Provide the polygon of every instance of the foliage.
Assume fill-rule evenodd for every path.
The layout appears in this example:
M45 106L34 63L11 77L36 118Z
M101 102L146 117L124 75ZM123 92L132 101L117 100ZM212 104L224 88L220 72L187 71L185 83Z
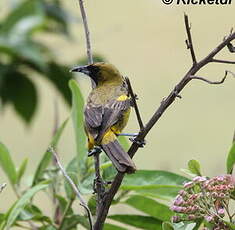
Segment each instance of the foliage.
M27 159L22 162L18 171L7 147L2 144L0 146L0 165L8 177L14 191L18 198L6 213L1 215L1 229L8 229L14 226L23 227L28 223L39 226L39 229L75 229L79 226L89 229L88 221L86 216L76 214L74 207L75 195L69 184L66 181L63 189L61 182L63 179L58 169L53 163L53 156L47 150L36 168L31 186L22 190L27 164ZM106 223L104 229L114 230L117 229L128 229L128 227L124 228L118 225L119 223L139 229L154 230L158 229L169 230L195 230L204 224L208 225L197 218L195 222L183 220L182 222L176 223L170 222L174 214L169 208L172 200L183 187L183 183L190 184L190 179L177 174L165 171L153 170L139 170L135 174L127 175L124 180L120 190L112 204L114 205L121 204L132 208L139 211L138 215L133 215L123 213L115 215L111 215L107 218L116 222L111 224ZM72 116L75 133L75 140L77 144L77 154L66 167L66 171L78 186L82 193L90 196L89 206L93 214L96 208L96 201L94 196L92 195L93 191L94 169L93 160L87 157L85 143L85 138L81 126L83 120L82 115L84 101L77 83L72 79L69 84L72 92L73 98ZM40 204L35 203L32 199L39 190L44 190L54 202L54 207L55 213L49 216L41 211ZM110 179L114 176L115 170L107 159L103 157L101 167L102 173L106 179ZM183 171L190 176L201 175L201 166L195 159L188 162L188 169ZM65 128L68 121L68 118L56 132L55 136L51 140L50 145L56 147ZM230 150L227 162L230 172L232 171L232 166L235 160L233 155ZM127 140L122 138L121 142L127 149L128 145ZM228 224L232 225L230 221L225 220ZM81 116L78 121L77 116Z
M72 73L69 72L70 66L60 63L54 52L54 50L40 41L39 36L47 34L51 36L61 36L69 38L69 23L73 19L63 8L61 0L18 0L12 9L9 9L9 13L0 22L0 99L1 107L4 108L7 104L11 104L16 112L25 122L29 123L32 119L36 111L38 103L38 98L37 87L34 78L38 75L43 77L51 82L64 99L65 103L71 106L71 94L68 86L68 82L72 77ZM104 60L99 55L95 55L95 60ZM83 59L77 63L83 64L87 59Z
M73 76L68 71L70 67L60 64L57 60L51 49L40 42L36 37L42 34L49 33L59 36L62 35L68 36L68 24L69 18L67 14L63 9L59 1L37 0L25 0L23 1L17 1L17 5L9 11L8 15L0 22L0 81L0 97L2 105L12 104L16 112L22 117L25 122L30 122L36 110L38 102L37 89L33 77L36 73L48 79L57 88L68 104L72 103L71 102L70 92L67 85L68 81Z

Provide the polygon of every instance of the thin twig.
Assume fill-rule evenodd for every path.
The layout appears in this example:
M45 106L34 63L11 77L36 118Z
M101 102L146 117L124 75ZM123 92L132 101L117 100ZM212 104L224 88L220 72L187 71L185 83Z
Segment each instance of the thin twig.
M132 101L135 111L137 119L139 124L140 129L141 131L144 127L141 117L138 106L136 101L136 97L133 91L130 81L128 77L125 77L125 81L126 81L128 87L128 91L131 97Z
M195 79L203 81L210 84L220 84L224 83L225 80L227 76L227 71L225 71L225 76L219 81L211 81L205 78L196 76L190 76L191 79Z
M83 0L79 0L79 4L82 17L85 33L86 41L86 47L88 60L88 64L92 64L93 62L92 50L91 45L90 37L90 33L88 25L86 12L84 7Z
M235 61L224 60L216 59L212 59L212 62L220 63L231 64L235 64Z
M59 160L58 156L54 148L53 147L49 147L48 151L50 151L54 156L56 160L56 162L61 171L63 175L71 186L73 190L77 196L80 201L80 205L86 210L88 217L90 226L90 230L93 230L93 226L92 215L90 210L88 206L82 196L77 187L73 181L66 172Z
M228 46L228 48L231 53L235 53L235 46L232 45L232 43L228 43L227 48Z
M85 31L86 45L87 54L88 60L88 64L93 64L93 58L91 44L89 27L88 26L87 17L83 2L83 0L79 0L80 9L83 21L84 31ZM104 190L102 182L102 178L100 174L100 154L94 154L94 158L97 181L96 179L94 182L96 185L97 191L97 195L98 203L102 202L101 201L102 191ZM95 88L95 82L91 79L92 88Z
M197 61L196 62L196 57L193 45L191 33L191 28L189 24L188 15L184 14L184 19L187 35L188 39L186 40L187 48L190 49L191 57L192 57L193 65L196 65Z
M229 73L231 73L235 78L235 74L233 72L229 71L225 71L225 76L219 81L211 81L205 78L196 76L192 76L189 78L194 79L201 80L207 83L212 84L220 84L224 83L225 79L226 80L228 72Z
M70 200L67 205L63 214L62 219L61 217L61 222L59 226L58 230L63 230L64 223L67 215L69 211L70 210L72 205L74 201L74 199L70 199Z
M95 173L96 177L94 181L94 187L95 185L94 192L98 193L97 194L97 202L98 204L103 201L102 200L102 199L104 195L105 191L104 183L102 177L100 173L100 160L99 156L95 156L94 159L95 163L94 161L95 167ZM94 154L97 155L99 155L99 153ZM100 205L97 205L97 209L98 207Z
M132 144L128 152L128 153L132 158L139 148L137 141L143 141L146 136L152 128L155 125L162 115L167 109L175 100L179 94L184 88L191 80L191 76L193 76L203 67L212 61L216 54L217 54L225 47L235 39L235 33L232 33L226 38L213 50L204 58L199 62L195 62L196 58L194 52L193 47L190 48L194 65L192 66L181 80L173 89L167 97L163 100L158 108L154 114L144 128L139 134L136 138L136 142ZM119 172L114 179L112 184L110 188L106 193L100 206L97 215L97 219L94 225L94 230L102 230L103 226L113 199L119 188L121 184L125 174ZM185 19L186 29L189 36L189 44L191 40L190 28L188 22L188 18L185 14Z

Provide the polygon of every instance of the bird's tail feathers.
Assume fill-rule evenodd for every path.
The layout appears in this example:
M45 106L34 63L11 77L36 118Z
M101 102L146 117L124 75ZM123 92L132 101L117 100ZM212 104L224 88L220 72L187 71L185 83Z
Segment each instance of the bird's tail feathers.
M133 173L136 171L136 167L134 163L128 154L124 150L117 140L116 138L115 140L108 142L110 143L102 144L101 146L104 151L110 159L114 165L116 169L120 172L127 173Z

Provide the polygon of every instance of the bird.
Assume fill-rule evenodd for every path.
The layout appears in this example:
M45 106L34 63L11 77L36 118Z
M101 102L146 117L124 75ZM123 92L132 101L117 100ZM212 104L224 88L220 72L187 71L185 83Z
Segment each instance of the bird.
M124 78L116 67L110 63L102 62L98 62L84 66L79 66L75 67L70 71L75 72L80 72L91 78L94 84L94 86L88 97L84 112L84 126L88 141L88 157L94 154L98 154L103 150L112 162L118 172L127 173L133 173L136 171L136 167L133 161L118 141L117 137L125 127L128 121L131 108L131 99L128 95L128 90Z

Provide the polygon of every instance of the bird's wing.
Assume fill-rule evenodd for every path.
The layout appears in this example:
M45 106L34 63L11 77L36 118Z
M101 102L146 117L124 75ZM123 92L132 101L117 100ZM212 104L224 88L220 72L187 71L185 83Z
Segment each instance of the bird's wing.
M99 106L91 104L90 104L88 105L87 105L84 112L85 118L85 127L88 132L92 135L94 139L96 139L99 133L99 130L102 124L103 112L104 111L103 106Z
M114 100L110 101L106 106L105 104L101 128L100 128L98 137L97 138L97 142L100 142L103 136L106 131L120 120L124 112L129 108L130 108L130 99L127 98L127 99L121 101L119 100Z
M103 136L107 129L108 129L116 123L118 122L124 111L126 111L130 106L130 99L126 97L125 95L124 100L120 100L116 99L112 100L105 105L101 106L96 106L88 105L85 110L85 120L86 126L88 130L97 141L98 143L102 138Z

